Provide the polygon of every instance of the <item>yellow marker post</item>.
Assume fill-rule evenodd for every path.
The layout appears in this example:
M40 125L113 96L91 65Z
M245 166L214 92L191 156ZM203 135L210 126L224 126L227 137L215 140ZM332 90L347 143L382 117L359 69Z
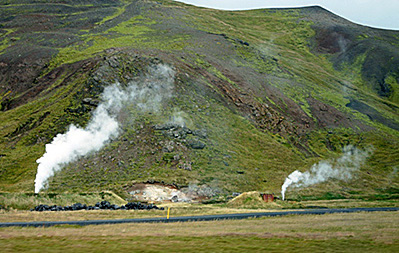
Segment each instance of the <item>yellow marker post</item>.
M170 207L168 207L167 212L167 219L169 219L170 213Z

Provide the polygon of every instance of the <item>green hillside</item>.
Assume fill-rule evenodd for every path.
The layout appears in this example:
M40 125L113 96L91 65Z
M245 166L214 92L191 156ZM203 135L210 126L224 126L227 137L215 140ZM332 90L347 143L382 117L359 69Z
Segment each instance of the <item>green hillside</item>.
M49 180L49 192L85 192L111 190L124 193L135 183L151 181L182 187L192 184L209 186L216 194L246 191L268 191L278 193L286 177L295 170L307 171L314 163L339 157L344 146L350 145L373 151L350 181L333 180L295 191L294 197L322 197L398 198L399 187L399 31L378 30L354 24L319 7L291 9L265 9L245 11L223 11L195 7L168 0L82 1L14 1L0 0L0 192L33 191L38 159L45 153L45 147L57 134L66 132L71 124L86 127L95 109L101 104L103 89L118 81L125 88L134 83L139 91L155 80L153 69L159 66L167 66L174 72L171 93L150 94L162 97L160 101L144 101L134 100L127 103L115 116L120 124L119 134L99 150L67 164Z

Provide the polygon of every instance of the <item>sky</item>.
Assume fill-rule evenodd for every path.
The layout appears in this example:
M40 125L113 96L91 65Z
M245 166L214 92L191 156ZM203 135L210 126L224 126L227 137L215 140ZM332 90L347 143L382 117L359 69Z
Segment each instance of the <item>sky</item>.
M180 0L178 1L204 7L228 10L241 10L262 8L285 7L298 7L314 5L318 5L323 7L342 17L359 24L379 28L395 30L399 30L399 0Z

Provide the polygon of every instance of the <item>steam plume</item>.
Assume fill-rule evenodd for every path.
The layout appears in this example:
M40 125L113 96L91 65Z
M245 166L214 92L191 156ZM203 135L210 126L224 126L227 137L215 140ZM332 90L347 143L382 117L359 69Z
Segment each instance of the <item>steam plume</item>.
M315 184L327 181L327 180L331 179L348 180L352 178L353 172L357 171L364 162L367 157L370 153L369 151L363 150L358 149L352 146L346 146L343 150L343 155L339 158L335 160L331 163L327 161L323 161L313 165L310 170L303 173L297 170L296 170L289 175L282 186L281 194L284 201L285 197L285 193L288 187L306 187Z
M145 111L156 111L164 98L170 97L172 93L174 72L170 67L163 65L159 65L150 69L147 77L141 82L131 82L124 89L118 82L105 88L102 97L102 102L95 110L91 119L86 128L81 128L71 125L66 133L57 135L50 144L46 144L46 151L44 155L37 160L38 166L35 182L35 194L44 188L47 181L57 171L61 170L65 164L75 161L79 158L93 152L99 151L110 139L117 137L120 130L120 126L117 117L122 108L127 105L132 104Z

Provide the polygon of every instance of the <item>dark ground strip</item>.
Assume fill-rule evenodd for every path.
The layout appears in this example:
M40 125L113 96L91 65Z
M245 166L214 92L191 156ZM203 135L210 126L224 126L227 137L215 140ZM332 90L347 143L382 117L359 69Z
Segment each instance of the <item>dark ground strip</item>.
M269 212L255 213L247 213L231 214L215 215L193 216L170 217L170 219L162 218L151 218L129 219L105 220L96 220L74 221L53 221L31 222L20 222L0 223L0 227L11 227L15 226L22 227L46 227L60 225L77 225L81 226L90 225L118 224L125 223L154 223L163 222L163 223L172 222L205 221L232 219L245 219L250 218L271 217L289 215L313 214L317 215L333 213L342 213L365 212L395 211L399 211L399 207L387 207L383 208L355 208L333 209L319 209L292 211Z

